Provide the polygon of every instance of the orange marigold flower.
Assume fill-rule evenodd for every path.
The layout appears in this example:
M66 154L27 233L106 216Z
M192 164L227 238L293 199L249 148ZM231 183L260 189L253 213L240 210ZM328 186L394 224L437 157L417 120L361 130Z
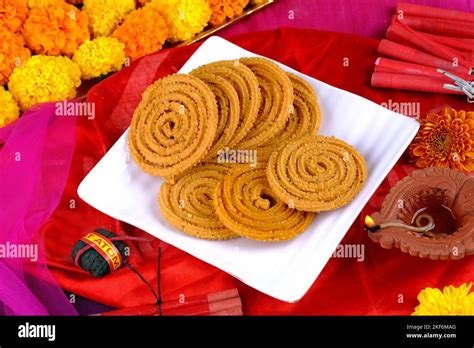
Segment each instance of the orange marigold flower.
M28 0L28 7L31 9L39 7L44 8L54 4L54 5L65 2L65 0Z
M3 26L13 32L16 32L20 30L28 15L28 11L27 0L0 0L0 26Z
M118 27L112 35L126 45L125 49L127 56L134 60L146 55L159 51L162 47L168 37L168 28L164 19L156 8L148 6L132 11L126 18L123 24Z
M2 39L0 42L0 85L4 85L7 81L13 70L16 66L20 66L22 63L30 58L30 51L24 46L24 42L23 38L19 35L11 32L3 27L0 27L0 31Z
M419 131L416 137L410 146L410 152L417 166L421 168L432 167L448 167L462 171L474 171L474 111L457 111L450 108L446 108L438 113L429 113L425 119L420 120L421 126Z
M210 0L209 4L212 11L210 22L213 25L220 25L224 23L227 19L231 19L236 17L241 14L249 2L249 0Z
M44 8L35 8L31 10L29 18L26 20L23 33L27 46L34 52L38 54L71 56L85 40L90 39L90 33L88 27L88 16L72 5L65 3L55 4Z

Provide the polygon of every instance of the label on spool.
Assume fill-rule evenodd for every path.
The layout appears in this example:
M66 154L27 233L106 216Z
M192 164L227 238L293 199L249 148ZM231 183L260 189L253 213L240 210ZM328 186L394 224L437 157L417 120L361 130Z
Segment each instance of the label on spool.
M93 248L102 255L109 265L111 272L117 270L121 266L123 261L121 255L119 251L113 243L107 238L97 233L91 232L84 236L82 240Z

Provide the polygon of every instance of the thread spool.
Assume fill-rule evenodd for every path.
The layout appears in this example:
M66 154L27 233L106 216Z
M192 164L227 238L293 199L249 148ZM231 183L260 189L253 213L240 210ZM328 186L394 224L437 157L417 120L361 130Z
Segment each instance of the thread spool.
M118 236L111 232L102 228L98 228L93 232L86 235L74 245L71 253L74 264L97 278L107 275L124 265L134 273L148 288L156 299L157 306L161 305L161 286L160 282L161 256L161 248L158 248L158 295L151 285L132 265L127 262L126 245L122 240L128 240L145 242L149 242L149 240L142 238L126 236Z
M75 264L95 277L100 278L114 271L122 266L126 259L126 253L125 253L127 246L122 240L113 240L113 238L117 236L113 233L102 228L95 229L95 234L103 237L104 243L112 244L118 252L121 258L120 263L117 268L114 268L113 263L111 267L110 259L104 254L99 252L96 248L92 246L91 242L85 241L84 238L78 241L74 246L71 253L73 261Z

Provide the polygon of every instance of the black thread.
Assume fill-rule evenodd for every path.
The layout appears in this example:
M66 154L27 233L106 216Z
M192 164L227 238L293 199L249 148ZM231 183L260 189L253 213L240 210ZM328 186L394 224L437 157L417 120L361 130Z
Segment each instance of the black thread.
M142 282L144 282L153 294L156 299L157 299L157 303L160 302L160 298L159 297L154 290L149 282L135 269L132 265L125 261L122 263L126 266L142 280Z

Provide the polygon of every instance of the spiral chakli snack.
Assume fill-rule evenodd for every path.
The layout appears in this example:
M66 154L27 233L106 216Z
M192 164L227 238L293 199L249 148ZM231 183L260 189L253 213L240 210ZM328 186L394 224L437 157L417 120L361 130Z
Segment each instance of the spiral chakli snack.
M218 61L204 65L192 71L192 75L198 76L204 73L210 73L224 78L232 84L238 95L240 107L240 119L239 124L228 146L233 147L239 143L251 129L257 117L261 102L261 94L257 78L251 70L237 60L233 61Z
M129 136L129 147L132 157L142 170L148 174L161 176L171 179L177 175L194 166L205 157L213 143L217 131L218 117L217 106L215 96L207 85L198 78L188 75L176 74L157 81L151 85L145 90L142 99L133 116Z
M214 193L214 202L218 218L228 228L241 236L260 241L282 241L292 239L301 233L310 225L314 218L314 213L299 211L291 208L274 194L267 181L265 167L252 168L247 165L240 165L230 170L223 180L218 185Z
M367 177L365 161L356 149L344 142L333 137L317 136L307 136L292 141L272 154L267 165L267 174L269 183L276 196L290 206L298 210L316 212L331 210L341 207L349 203L361 190Z
M294 96L293 87L291 81L284 71L274 63L267 59L261 58L241 58L240 63L247 65L257 77L262 95L262 101L255 125L237 147L247 149L254 149L260 145L269 141L284 129L289 117L292 107Z
M228 170L226 166L219 164L207 163L209 164L200 164L188 170L177 178L174 183L166 182L161 186L158 201L161 212L167 221L187 234L195 237L214 240L220 240L238 237L238 235L234 233L222 224L217 217L214 207L213 200L214 192L217 186L224 178Z
M207 84L216 97L218 108L218 114L219 118L218 123L216 137L212 146L204 160L205 161L215 161L218 152L229 145L239 125L240 119L240 106L238 94L233 85L224 78L213 73L201 72L195 72L191 74L196 76Z
M294 95L293 110L290 110L289 118L284 129L278 135L274 137L266 144L258 147L258 155L260 160L267 161L273 151L282 144L287 142L293 139L302 137L308 135L315 135L319 129L322 118L317 96L310 84L303 79L291 73L286 73L293 85Z

